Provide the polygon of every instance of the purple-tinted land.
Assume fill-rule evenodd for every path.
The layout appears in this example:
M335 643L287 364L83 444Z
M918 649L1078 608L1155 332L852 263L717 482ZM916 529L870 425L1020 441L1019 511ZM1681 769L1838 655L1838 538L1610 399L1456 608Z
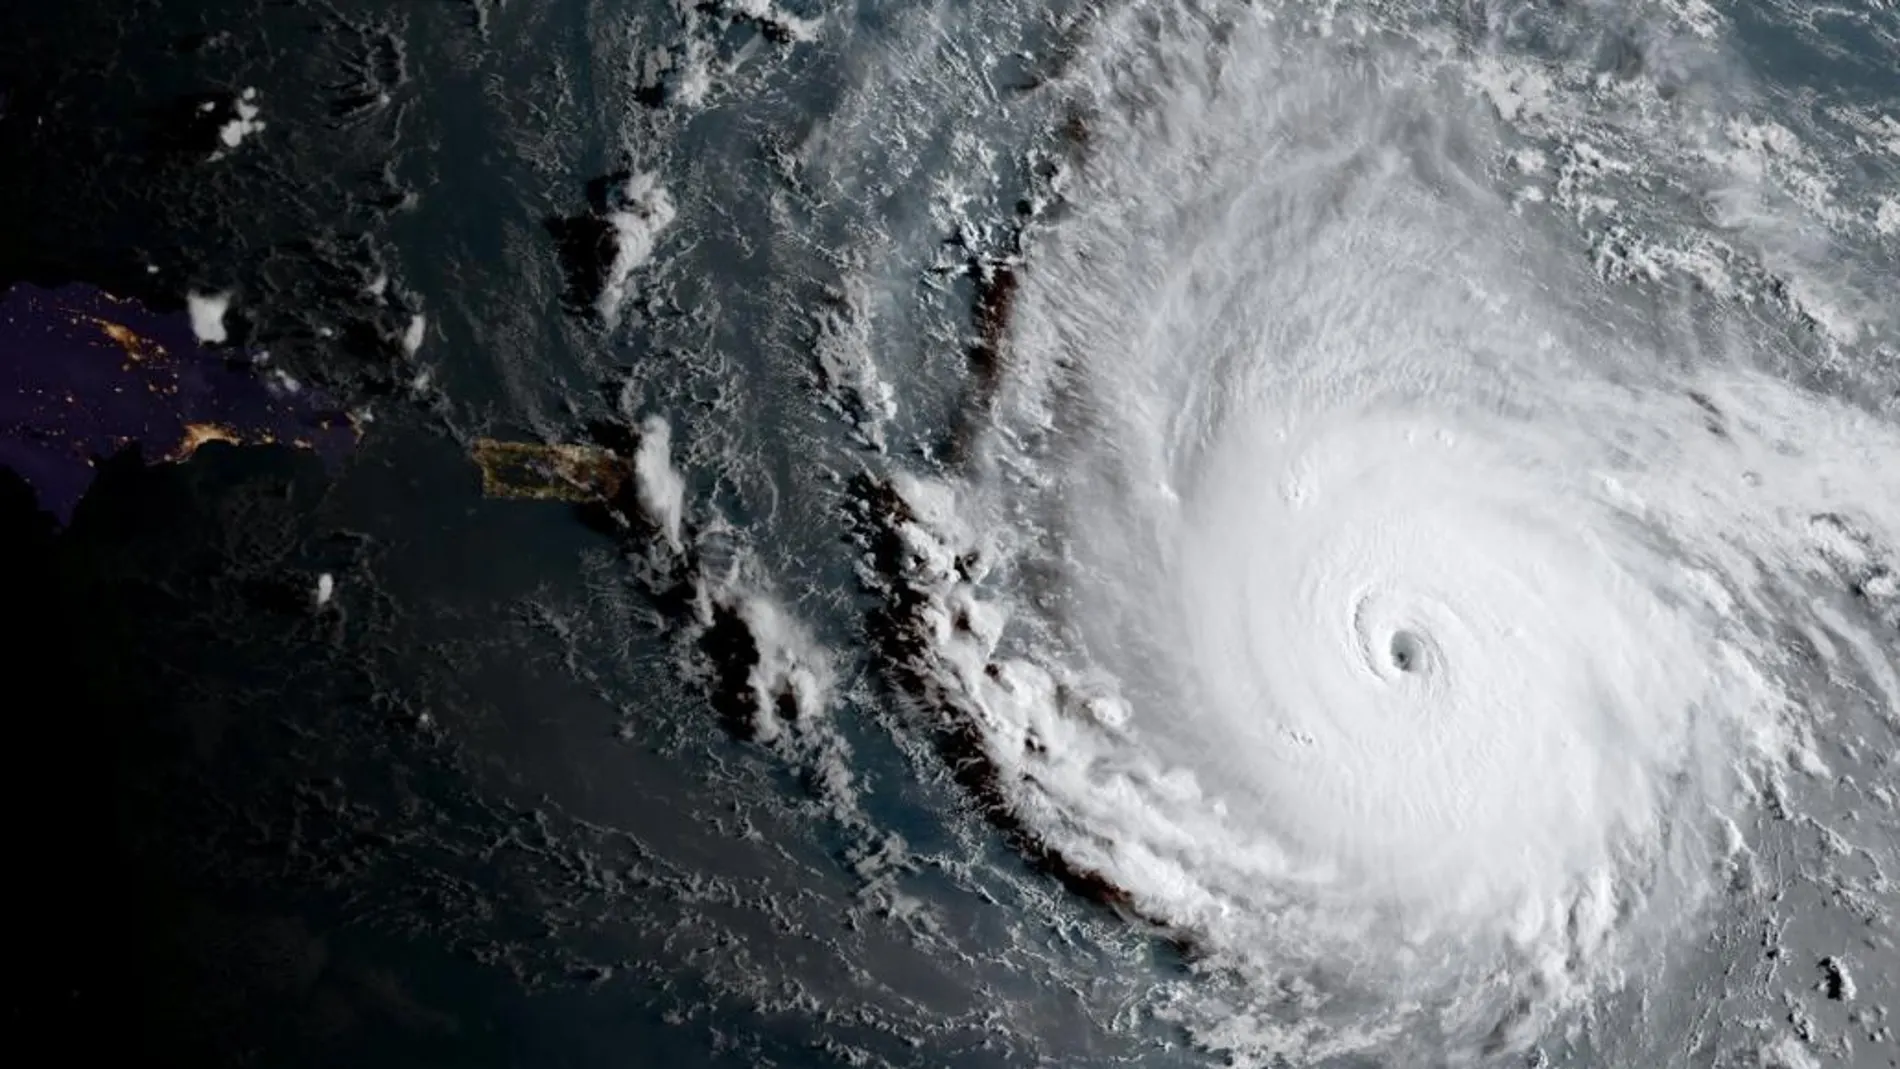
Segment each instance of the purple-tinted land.
M89 286L71 285L51 291L19 284L0 297L0 465L13 469L36 490L41 506L65 524L93 481L94 464L136 443L151 462L182 461L205 442L278 443L309 449L335 465L356 442L356 427L322 396L281 379L272 383L257 369L200 346L186 314L158 314Z

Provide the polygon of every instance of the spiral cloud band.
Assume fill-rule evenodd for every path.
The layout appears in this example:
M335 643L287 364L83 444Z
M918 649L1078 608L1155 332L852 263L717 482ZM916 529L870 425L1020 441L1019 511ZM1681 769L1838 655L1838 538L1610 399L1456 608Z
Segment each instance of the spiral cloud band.
M1345 871L1329 877L1433 908L1477 916L1515 907L1530 883L1548 900L1555 882L1600 863L1611 834L1644 826L1658 804L1648 770L1678 758L1697 707L1718 692L1704 668L1714 652L1617 556L1630 550L1591 532L1600 526L1555 472L1534 472L1467 421L1462 438L1447 428L1354 416L1287 450L1244 434L1198 486L1185 511L1180 586L1204 727L1235 740L1214 775L1304 853ZM1259 470L1279 474L1279 485L1253 486Z
M1483 170L1509 135L1428 48L1292 45L1270 19L1170 7L1106 27L1097 64L1074 75L1091 100L1087 146L1062 191L1068 212L1033 234L1008 326L1006 372L965 470L943 481L902 480L910 570L932 690L975 728L1012 818L1069 865L1111 884L1135 913L1202 950L1244 993L1188 1015L1231 1047L1311 1057L1428 1034L1452 1049L1508 1049L1589 992L1655 963L1718 887L1737 815L1803 735L1803 698L1819 677L1786 638L1861 628L1829 605L1842 553L1867 555L1900 530L1899 489L1877 460L1900 447L1888 425L1761 370L1780 360L1739 313L1715 305L1670 310L1629 300L1500 197ZM1864 632L1818 649L1873 649ZM1841 662L1831 668L1879 677L1885 665Z

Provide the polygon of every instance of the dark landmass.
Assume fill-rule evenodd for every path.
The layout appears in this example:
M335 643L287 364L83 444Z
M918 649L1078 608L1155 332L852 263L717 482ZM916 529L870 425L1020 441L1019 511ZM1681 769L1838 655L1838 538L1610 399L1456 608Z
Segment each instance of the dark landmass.
M131 447L153 462L188 459L205 442L278 443L309 450L334 466L355 442L357 432L349 417L316 392L287 377L272 377L252 360L228 357L200 346L185 315L156 315L136 303L81 284L49 292L22 284L0 296L0 464L21 475L37 492L40 504L64 524L91 483L98 462Z
M622 492L630 478L629 462L623 456L601 446L533 443L477 439L470 454L481 473L483 494L493 498L556 501L575 503L612 500Z

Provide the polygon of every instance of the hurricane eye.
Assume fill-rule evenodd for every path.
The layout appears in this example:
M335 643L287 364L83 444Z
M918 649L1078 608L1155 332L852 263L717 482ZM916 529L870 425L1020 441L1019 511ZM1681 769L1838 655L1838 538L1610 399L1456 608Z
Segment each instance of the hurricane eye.
M1420 644L1417 636L1408 631L1400 630L1391 637L1390 654L1392 665L1403 672L1413 672L1419 665L1421 655Z
M1409 630L1398 630L1392 635L1389 652L1391 664L1401 672L1411 673L1422 671L1424 667L1424 646L1419 636Z

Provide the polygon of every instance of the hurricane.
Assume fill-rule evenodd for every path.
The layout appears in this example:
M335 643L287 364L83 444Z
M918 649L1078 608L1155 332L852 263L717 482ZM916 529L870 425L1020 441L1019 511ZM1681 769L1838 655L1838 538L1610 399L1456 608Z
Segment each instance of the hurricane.
M135 1048L157 1065L770 1069L1898 1069L1900 1035L1900 0L312 0L277 3L11 4L0 48L24 74L0 86L0 139L17 208L0 244L0 573L19 616L0 673L61 699L54 715L14 717L18 989L9 1017L90 1065Z
M1894 716L1886 548L1900 532L1899 437L1882 416L1888 396L1831 369L1879 328L1881 312L1847 271L1831 270L1753 175L1711 165L1706 139L1749 103L1689 11L1585 5L1581 18L1472 4L1452 29L1423 30L1388 9L1138 3L1090 22L1065 71L1056 163L1016 253L987 266L977 378L944 461L890 474L909 688L979 765L978 794L1030 850L1136 924L1186 949L1200 986L1165 1009L1206 1044L1269 1065L1377 1055L1380 1064L1466 1063L1525 1050L1611 993L1659 990L1720 912L1748 847L1740 827L1775 801L1841 685L1857 687L1870 723ZM1564 226L1596 212L1624 221L1584 256ZM1551 85L1568 77L1599 92L1562 114ZM1602 71L1606 37L1623 49L1621 74ZM1640 146L1654 170L1618 162Z

